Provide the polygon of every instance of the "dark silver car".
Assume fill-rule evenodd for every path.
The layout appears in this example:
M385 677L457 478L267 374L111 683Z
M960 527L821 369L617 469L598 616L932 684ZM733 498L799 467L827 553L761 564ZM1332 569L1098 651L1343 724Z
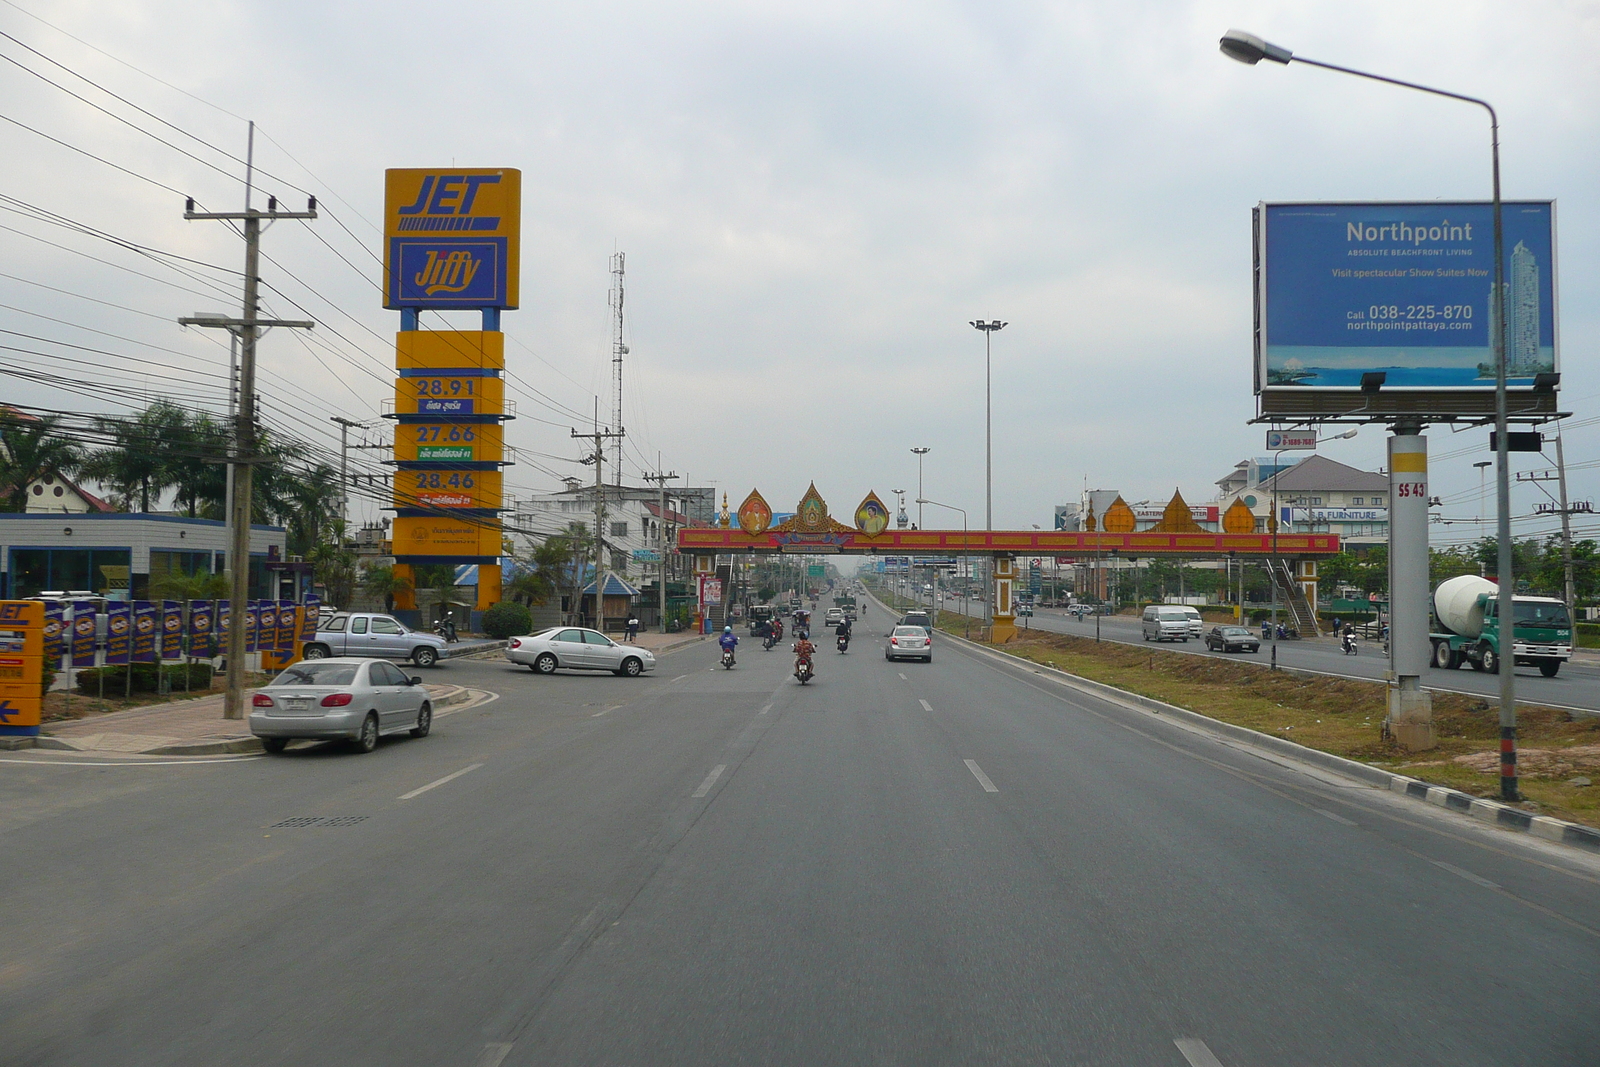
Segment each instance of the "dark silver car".
M1219 625L1214 627L1205 635L1205 642L1208 650L1227 652L1240 651L1259 652L1259 639L1255 632L1243 626L1231 625Z
M294 663L253 695L249 724L252 734L262 739L266 752L279 753L293 739L350 739L361 753L374 750L381 735L405 731L417 739L429 735L432 715L428 691L419 678L406 676L397 665L381 659L325 658Z

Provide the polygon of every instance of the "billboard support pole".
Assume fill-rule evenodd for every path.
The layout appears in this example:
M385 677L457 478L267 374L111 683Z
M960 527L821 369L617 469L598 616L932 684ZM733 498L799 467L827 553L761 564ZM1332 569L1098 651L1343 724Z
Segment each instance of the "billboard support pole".
M1410 751L1433 748L1437 744L1430 693L1421 687L1421 677L1427 666L1431 649L1428 633L1429 576L1427 466L1427 441L1419 421L1398 422L1388 442L1390 529L1389 573L1390 585L1390 682L1387 723L1390 732L1401 745Z

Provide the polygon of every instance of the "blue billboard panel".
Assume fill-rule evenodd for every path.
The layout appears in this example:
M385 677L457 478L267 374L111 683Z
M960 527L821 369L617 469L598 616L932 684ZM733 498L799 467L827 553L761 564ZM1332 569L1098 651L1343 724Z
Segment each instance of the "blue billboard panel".
M457 239L441 236L391 238L388 278L390 288L386 307L447 308L503 307L508 305L508 239L503 237Z
M1492 390L1495 384L1493 285L1493 210L1489 202L1419 202L1415 203L1264 204L1258 214L1259 320L1256 385L1260 390L1357 389L1368 372L1384 372L1383 390ZM1558 370L1555 268L1554 205L1550 200L1503 203L1505 342L1509 386L1531 388L1538 373Z

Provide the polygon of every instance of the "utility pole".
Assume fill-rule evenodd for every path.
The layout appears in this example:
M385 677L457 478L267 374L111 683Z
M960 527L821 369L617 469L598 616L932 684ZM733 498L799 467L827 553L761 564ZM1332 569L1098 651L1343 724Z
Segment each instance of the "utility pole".
M658 469L655 473L646 472L643 476L645 480L656 483L659 491L658 538L661 556L659 566L659 621L662 633L667 633L667 569L668 553L666 533L667 527L667 498L665 490L666 481L677 479L676 473L660 471L660 458L658 453Z
M1575 610L1575 587L1570 517L1572 509L1568 499L1563 440L1558 422L1556 439L1559 497L1561 513L1564 579L1564 598L1570 617Z
M349 481L347 452L348 454L348 431L353 427L360 427L361 423L338 416L334 416L329 419L340 426L340 451L341 523L343 527L348 527L348 489ZM341 539L344 531L341 530Z
M259 245L262 219L317 219L316 198L309 198L306 212L279 212L276 197L269 197L267 212L251 208L254 122L250 122L246 164L245 209L241 212L196 212L194 198L187 198L185 220L242 221L246 248L242 315L237 319L205 315L179 318L180 325L196 325L229 329L239 339L240 355L237 410L234 422L233 454L230 458L234 489L228 520L231 526L227 561L231 574L229 630L226 662L225 718L235 720L244 718L243 704L246 610L248 596L252 465L261 461L257 453L255 397L256 346L260 329L277 326L310 329L314 322L259 319Z
M623 476L622 463L622 439L624 432L623 397L623 361L629 350L623 339L624 321L624 293L625 253L618 251L611 258L611 272L614 278L614 285L609 297L613 313L613 334L612 341L614 372L614 424L616 428L616 457L614 467L617 487L621 489Z
M593 463L595 467L595 520L596 600L595 629L604 633L604 590L607 577L605 559L606 550L604 521L605 515L603 469L605 457L606 442L623 437L620 431L602 430L597 425L593 432L587 433L571 430L571 437L593 440L594 452L579 461L586 464Z

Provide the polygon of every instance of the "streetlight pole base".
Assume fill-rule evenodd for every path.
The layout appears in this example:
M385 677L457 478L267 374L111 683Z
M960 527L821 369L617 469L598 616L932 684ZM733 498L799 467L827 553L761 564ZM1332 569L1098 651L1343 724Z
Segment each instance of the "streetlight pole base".
M1438 741L1433 715L1431 693L1425 690L1391 686L1388 695L1388 731L1400 746L1410 752L1428 750L1437 747Z

